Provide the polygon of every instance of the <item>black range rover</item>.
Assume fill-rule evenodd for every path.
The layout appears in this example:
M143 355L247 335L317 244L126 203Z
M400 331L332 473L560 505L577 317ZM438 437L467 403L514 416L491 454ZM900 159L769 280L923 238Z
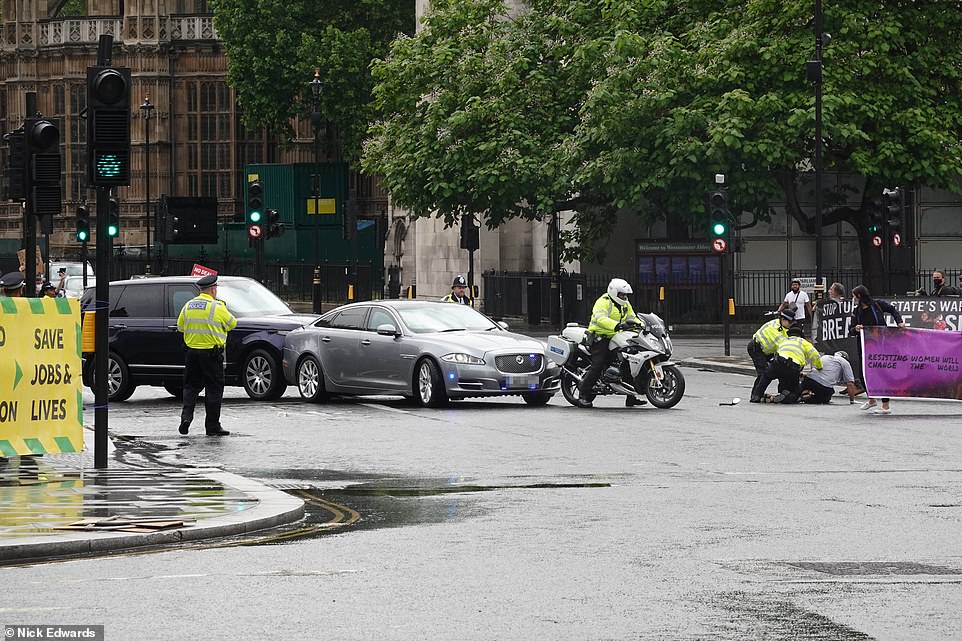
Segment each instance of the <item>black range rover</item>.
M183 374L186 350L182 334L177 331L177 318L185 303L198 294L197 277L155 277L110 282L108 380L109 400L113 402L127 400L138 385L162 386L175 396L181 396L183 391ZM219 276L217 295L237 319L237 327L229 332L226 351L226 385L244 386L247 395L256 400L272 400L282 396L287 386L281 366L285 335L290 331L316 320L317 315L297 315L272 292L257 281L245 277ZM93 386L93 354L87 353L84 357L83 384ZM85 310L90 308L95 296L95 288L91 287L84 294L80 307Z

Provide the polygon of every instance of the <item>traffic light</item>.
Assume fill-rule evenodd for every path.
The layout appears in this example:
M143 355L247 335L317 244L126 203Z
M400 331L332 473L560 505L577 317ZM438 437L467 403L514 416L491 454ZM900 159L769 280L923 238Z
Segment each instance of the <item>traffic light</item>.
M9 145L6 172L8 179L6 198L10 200L23 200L27 197L26 180L26 142L23 126L3 136Z
M261 237L263 233L264 199L263 187L259 180L255 177L249 179L247 193L247 219L248 233L251 238L257 238Z
M882 214L890 232L894 234L901 232L903 213L902 190L898 187L891 189L887 188L882 191Z
M285 230L284 226L280 221L279 211L275 209L266 209L267 223L264 235L266 239L282 236Z
M714 238L723 238L727 237L730 222L730 218L727 201L727 192L723 189L717 189L709 193L707 200L708 223L710 236Z
M881 199L874 199L869 203L867 212L867 225L869 233L874 236L881 233L882 225L882 217L883 205Z
M130 69L105 66L96 66L87 68L87 127L88 169L91 185L98 186L130 185L130 127L131 109L130 98L131 78Z
M479 249L480 245L480 228L474 224L474 217L470 214L466 214L461 217L460 239L459 248L471 251L475 251Z
M107 236L112 238L117 236L119 234L120 224L120 218L119 201L116 197L112 196L108 200L108 208L106 220L107 228L106 227Z
M88 242L90 238L90 213L89 208L84 202L83 204L78 205L76 211L76 230L75 237L78 242Z
M61 168L60 135L58 127L47 119L36 117L26 119L24 123L24 132L26 163L26 178L25 189L31 212L38 217L54 216L60 213L62 208L61 189Z

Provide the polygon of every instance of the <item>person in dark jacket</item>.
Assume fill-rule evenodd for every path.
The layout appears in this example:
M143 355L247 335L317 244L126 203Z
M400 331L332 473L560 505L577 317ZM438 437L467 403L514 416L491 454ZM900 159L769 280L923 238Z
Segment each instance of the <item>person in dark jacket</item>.
M873 299L868 289L863 284L852 289L853 299L855 303L850 324L850 335L856 335L861 332L864 327L871 326L886 326L885 314L891 315L898 328L904 328L905 324L900 314L889 302L878 299ZM889 398L882 398L881 414L891 414ZM876 399L870 398L859 409L868 410L875 408L877 404Z

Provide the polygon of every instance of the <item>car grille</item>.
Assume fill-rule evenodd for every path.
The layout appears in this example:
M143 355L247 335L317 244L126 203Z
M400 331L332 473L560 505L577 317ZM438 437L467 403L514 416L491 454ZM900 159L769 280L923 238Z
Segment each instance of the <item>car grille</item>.
M543 354L512 354L510 355L495 356L495 363L498 370L503 373L512 374L523 374L539 372L542 368L543 364Z

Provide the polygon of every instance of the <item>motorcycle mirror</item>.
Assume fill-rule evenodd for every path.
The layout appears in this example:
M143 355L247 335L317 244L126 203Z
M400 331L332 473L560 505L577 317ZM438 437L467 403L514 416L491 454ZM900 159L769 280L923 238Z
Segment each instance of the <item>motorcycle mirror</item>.
M731 400L731 402L724 402L718 404L721 406L733 406L739 404L741 400L739 397L736 397Z

